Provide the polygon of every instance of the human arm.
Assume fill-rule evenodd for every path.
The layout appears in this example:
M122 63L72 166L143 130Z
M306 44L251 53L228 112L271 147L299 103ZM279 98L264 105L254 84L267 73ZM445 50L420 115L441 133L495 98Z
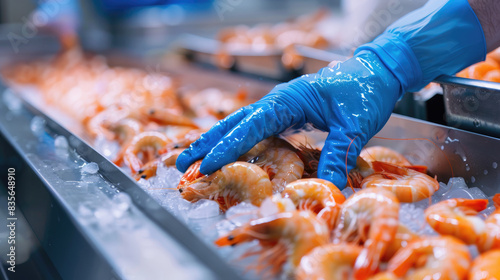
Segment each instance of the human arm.
M494 0L469 0L469 3L474 11L480 22L483 29L486 41L487 47L487 51L489 52L499 47L500 47L500 1Z

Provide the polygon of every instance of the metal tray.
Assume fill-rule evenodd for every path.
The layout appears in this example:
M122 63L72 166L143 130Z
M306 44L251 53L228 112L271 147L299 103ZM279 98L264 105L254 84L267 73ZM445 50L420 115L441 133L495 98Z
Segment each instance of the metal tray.
M500 114L497 113L500 106L500 84L498 83L448 76L442 76L434 81L442 85L443 91L447 124L454 127L489 135L500 138Z
M38 110L28 105L21 117L10 111L1 102L0 107L0 126L2 134L6 141L27 164L27 168L39 178L41 183L29 187L21 194L25 199L19 202L29 222L40 225L35 229L37 236L63 277L75 276L69 272L73 269L81 273L80 278L112 275L116 278L124 277L116 261L118 256L106 253L106 244L99 240L99 232L93 232L80 222L68 199L79 198L78 193L68 196L60 191L49 178L54 178L50 168L44 170L42 165L33 163L29 155L41 149L31 145L37 143L29 129L29 120L35 114L47 119L50 136L63 135L69 139L70 145L83 159L99 163L102 178L131 195L139 214L153 226L158 228L161 238L169 238L182 249L208 271L206 278L215 277L219 279L238 279L238 275L196 235L152 199L128 176L79 138L69 132ZM390 147L405 154L416 164L427 164L430 171L438 176L438 180L446 182L450 176L463 176L471 187L477 186L490 195L499 191L500 172L497 168L500 157L500 140L494 138L417 120L397 115L393 115L387 124L377 136L382 138L373 138L368 145L381 145ZM224 72L209 71L187 66L179 67L172 63L167 63L168 67L175 68L178 77L196 86L219 85L230 87L246 85L254 89L252 96L257 98L266 93L274 84L244 78ZM87 246L92 266L96 268L96 274L91 274L76 263L63 261L77 255L79 248L65 242L54 242L43 233L52 232L63 225L58 221L56 213L64 217L64 224L77 229L68 233L72 236L77 233ZM108 61L125 66L137 66L140 61L115 59L110 57ZM50 221L36 221L40 217L39 213L45 213ZM128 247L127 241L117 241L116 246ZM37 204L30 205L36 200L37 194L44 194ZM52 202L59 211L50 211Z
M178 43L178 49L188 60L194 62L226 69L233 71L281 81L287 81L301 74L300 70L289 70L284 67L281 61L282 51L265 51L261 52L241 51L230 52L228 55L232 61L231 66L222 67L217 61L216 56L221 48L221 44L219 41L189 34L182 37Z

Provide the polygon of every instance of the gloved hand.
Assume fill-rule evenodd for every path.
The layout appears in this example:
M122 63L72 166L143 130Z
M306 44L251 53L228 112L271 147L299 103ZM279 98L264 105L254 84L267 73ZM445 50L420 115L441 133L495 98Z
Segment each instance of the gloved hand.
M418 90L441 74L453 74L464 68L485 58L486 54L486 45L483 32L478 20L467 0L431 0L427 5L397 21L371 43L361 46L356 52L354 57L332 68L324 68L316 74L303 76L288 83L279 85L261 100L236 112L218 123L178 157L177 166L180 171L185 171L194 161L204 158L199 171L208 174L235 160L261 140L279 133L292 126L300 126L308 122L312 123L318 128L329 132L319 163L318 177L329 180L342 189L346 184L346 170L353 168L360 150L375 133L379 131L386 122L398 98L407 90Z
M178 157L177 166L179 170L184 171L195 161L204 157L200 170L204 174L212 173L226 164L236 161L239 156L249 150L257 143L292 126L300 127L306 123L311 123L316 127L329 133L319 164L318 177L331 181L342 189L346 183L346 153L349 147L347 158L348 170L354 167L361 149L373 135L381 129L388 119L400 94L400 85L396 78L392 75L375 54L371 52L361 52L353 58L338 64L333 68L324 68L316 74L304 76L277 86L261 100L239 110L218 123Z

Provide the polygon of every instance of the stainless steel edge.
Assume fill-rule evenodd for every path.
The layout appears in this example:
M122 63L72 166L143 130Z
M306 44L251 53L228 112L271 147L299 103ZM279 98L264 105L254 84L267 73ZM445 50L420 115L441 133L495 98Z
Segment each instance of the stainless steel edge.
M435 79L434 82L442 84L459 85L467 87L475 87L487 89L500 91L500 84L498 83L486 81L471 79L465 78L446 75L442 75Z
M431 173L437 175L439 181L447 182L450 177L463 177L470 187L480 187L486 194L491 195L500 192L500 139L428 122L393 114L382 130L369 142L367 146L379 145L391 147L407 156L412 163L427 165ZM391 138L383 139L376 137Z
M492 136L500 137L500 116L497 109L500 108L500 84L491 82L447 76L442 76L434 81L441 84L443 89L443 93L447 124L451 126Z
M42 200L35 204L41 207L34 215L27 215L28 223L39 225L33 229L57 268L67 272L60 275L65 279L83 279L120 278L124 275L115 270L116 262L98 246L95 238L91 236L79 219L75 210L70 207L56 190L47 174L40 171L34 160L22 145L26 147L32 145L38 141L29 128L31 116L39 116L45 119L47 128L51 135L61 135L67 138L71 149L85 160L91 162L96 162L99 166L99 172L105 180L118 189L130 195L135 209L134 214L144 216L145 221L150 221L168 235L164 238L172 238L193 257L201 264L208 269L205 279L241 279L240 275L227 265L216 252L201 240L184 224L163 208L145 192L128 176L121 170L93 149L85 142L62 127L54 121L29 104L23 103L22 113L9 111L4 104L0 102L0 129L2 134L15 149L43 184L36 186L26 186L35 193L45 193ZM88 260L99 273L95 274L84 265L80 266L75 262L68 266L75 271L69 272L67 266L71 258L78 260L78 248L83 248L82 243L87 243L86 256L92 256ZM55 229L60 228L62 222L70 228L75 228L71 230L68 242L46 242L46 231L51 231L59 237L64 231L59 232L49 229L52 225ZM49 202L52 208L56 205L59 214L57 226L47 220L54 219L55 210L47 209ZM39 221L41 212L50 215L45 218L45 225ZM31 207L28 202L34 199L32 195L22 207L26 209ZM172 244L172 253L179 252ZM10 134L14 130L18 130L16 135ZM78 245L69 241L78 241ZM32 213L38 210L31 208ZM25 192L27 197L31 192ZM122 244L126 246L131 244Z

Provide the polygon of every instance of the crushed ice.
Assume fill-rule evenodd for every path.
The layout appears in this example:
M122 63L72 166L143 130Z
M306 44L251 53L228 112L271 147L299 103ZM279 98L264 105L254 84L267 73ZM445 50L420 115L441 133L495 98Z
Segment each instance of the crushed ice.
M93 162L91 162L84 164L81 168L81 173L84 174L95 174L99 171L99 167L97 163Z
M37 137L42 137L45 132L45 128L46 120L39 116L34 116L30 123L30 128L33 134Z

